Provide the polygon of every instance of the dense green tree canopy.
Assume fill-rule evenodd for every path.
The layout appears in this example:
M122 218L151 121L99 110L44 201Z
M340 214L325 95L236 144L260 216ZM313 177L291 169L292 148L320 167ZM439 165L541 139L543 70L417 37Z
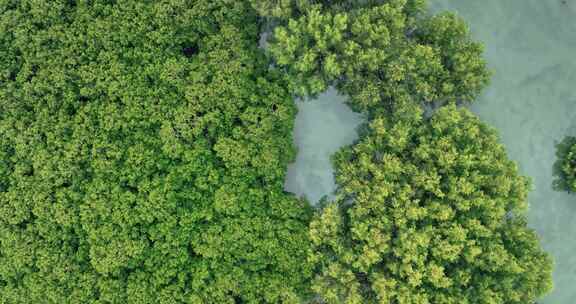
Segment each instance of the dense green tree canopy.
M549 257L541 250L536 234L527 228L524 215L529 182L518 174L516 165L508 159L493 130L482 123L468 111L451 107L441 108L430 120L414 119L395 122L381 116L371 121L367 133L359 143L342 150L335 157L339 200L327 205L311 224L312 253L310 259L320 267L312 288L328 303L432 303L436 304L531 303L551 288L551 266Z
M270 52L279 66L285 69L290 76L292 86L296 93L303 95L316 94L325 90L330 85L336 85L350 97L352 106L360 110L383 108L383 104L391 101L408 100L416 102L470 102L487 83L489 74L482 56L482 45L470 39L466 24L459 18L449 13L428 17L424 13L424 1L392 0L388 1L367 1L362 5L350 5L345 1L313 6L276 28L270 47Z
M258 32L256 14L247 2L230 0L167 1L61 0L0 1L0 303L300 303L299 296L304 294L310 269L305 262L309 210L303 202L283 192L282 186L287 163L295 157L291 135L295 108L281 76L267 71L268 63L257 48Z
M419 105L471 102L489 80L480 44L470 39L466 24L453 14L426 16L424 0L244 0L163 0L159 1L113 0L0 0L0 303L302 303L313 292L326 303L470 304L529 303L550 289L551 265L524 217L528 184L509 160L494 131L468 112L451 105L424 119ZM287 165L295 156L291 133L296 110L291 96L316 94L335 84L355 109L371 115L360 141L335 155L338 195L314 217L307 203L282 190ZM269 48L274 64L258 49L259 33L263 20L277 26Z

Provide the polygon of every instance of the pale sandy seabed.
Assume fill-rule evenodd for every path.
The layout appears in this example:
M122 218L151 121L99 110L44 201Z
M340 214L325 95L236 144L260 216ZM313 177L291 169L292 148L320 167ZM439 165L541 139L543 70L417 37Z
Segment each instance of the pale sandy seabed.
M472 108L483 120L498 129L511 158L518 162L522 174L532 177L533 189L530 195L529 225L541 235L543 247L554 256L555 263L554 281L555 290L540 302L544 304L576 304L576 196L554 191L551 186L552 180L552 166L555 159L555 144L566 135L576 135L576 0L431 0L433 11L454 10L469 23L474 37L485 44L487 58L494 75L490 86ZM335 186L329 158L339 147L352 143L356 137L355 128L362 122L361 118L344 105L344 99L331 90L313 101L297 102L299 112L296 119L295 140L299 150L296 162L290 166L286 183L287 190L306 197L313 203L325 195L330 195Z

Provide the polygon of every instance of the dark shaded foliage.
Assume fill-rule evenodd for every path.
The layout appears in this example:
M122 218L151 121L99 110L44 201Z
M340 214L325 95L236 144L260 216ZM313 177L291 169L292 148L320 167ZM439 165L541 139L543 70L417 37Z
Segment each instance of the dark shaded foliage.
M182 49L183 55L189 58L197 54L199 50L198 46L194 44L189 46L184 46Z

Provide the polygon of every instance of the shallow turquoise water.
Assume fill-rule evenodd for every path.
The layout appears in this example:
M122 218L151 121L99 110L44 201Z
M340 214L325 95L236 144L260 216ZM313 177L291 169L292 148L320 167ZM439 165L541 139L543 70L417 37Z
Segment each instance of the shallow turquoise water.
M552 165L555 160L554 145L566 135L576 135L576 0L486 0L482 1L462 0L431 0L433 11L453 10L465 18L470 25L474 37L486 44L486 57L494 74L491 85L472 108L482 119L498 129L511 158L518 162L522 174L532 177L534 188L529 198L530 204L529 217L530 225L541 235L543 247L553 255L556 262L554 276L555 290L540 302L546 304L576 304L576 197L552 190ZM296 119L295 140L299 150L296 162L290 168L286 183L286 190L305 196L313 202L333 191L335 187L329 157L342 146L353 142L356 137L355 128L362 119L343 104L343 99L331 91L314 101L298 102L299 112Z
M343 146L352 144L357 137L355 129L362 121L361 115L353 112L344 104L345 98L337 93L335 89L331 88L326 92L319 95L317 99L312 100L296 101L298 111L294 135L298 151L296 162L289 166L286 180L285 189L300 196L304 196L314 205L325 195L330 197L335 187L330 157Z

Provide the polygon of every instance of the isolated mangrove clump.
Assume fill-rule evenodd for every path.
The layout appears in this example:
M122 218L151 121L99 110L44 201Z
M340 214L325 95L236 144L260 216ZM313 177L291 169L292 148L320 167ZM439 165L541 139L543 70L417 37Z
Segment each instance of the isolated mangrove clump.
M556 146L557 151L556 152L557 160L554 166L554 173L556 178L554 181L554 187L556 190L565 191L572 193L576 193L576 138L569 136Z

